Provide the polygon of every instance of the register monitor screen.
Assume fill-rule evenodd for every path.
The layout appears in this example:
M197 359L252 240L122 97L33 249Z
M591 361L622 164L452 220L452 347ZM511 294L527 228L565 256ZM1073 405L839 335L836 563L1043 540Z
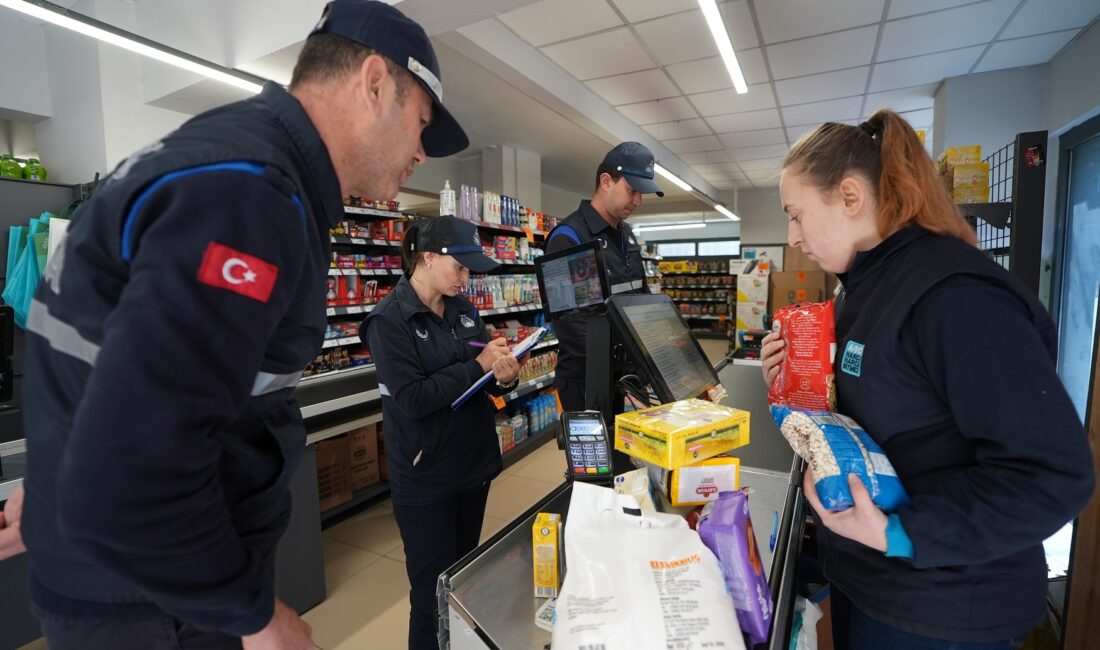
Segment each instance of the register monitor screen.
M618 294L607 301L609 316L623 338L627 348L648 374L650 382L663 403L694 397L718 383L717 376L698 343L680 316L670 297L664 294Z
M545 314L550 321L568 314L602 311L604 302L610 294L599 242L595 240L536 258L536 273Z

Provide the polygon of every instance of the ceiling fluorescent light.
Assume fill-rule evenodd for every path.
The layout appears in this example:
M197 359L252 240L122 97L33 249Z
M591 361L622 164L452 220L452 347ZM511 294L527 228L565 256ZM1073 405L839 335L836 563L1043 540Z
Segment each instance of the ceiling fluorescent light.
M659 164L654 164L654 171L666 178L683 191L688 192L692 191L692 186Z
M731 211L724 206L723 205L715 204L715 209L722 214L730 219L734 221L740 221L741 219Z
M633 228L634 232L641 233L668 230L679 230L690 229L705 228L707 224L702 222L692 223L648 226L640 226Z
M726 30L724 22L717 7L716 0L697 0L725 64L737 94L746 94L748 90L747 85L735 54L732 43Z
M168 64L256 94L262 90L262 79L208 62L74 12L44 0L0 0L0 5L46 22Z

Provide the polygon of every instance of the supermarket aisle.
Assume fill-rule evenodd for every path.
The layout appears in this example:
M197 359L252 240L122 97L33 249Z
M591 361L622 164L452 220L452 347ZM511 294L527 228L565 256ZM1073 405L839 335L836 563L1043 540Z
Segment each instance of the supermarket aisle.
M320 650L357 650L370 648L399 649L405 647L408 628L408 583L405 572L403 549L390 502L386 501L327 530L324 535L326 574L328 599L303 617L314 629L313 638ZM509 468L492 484L482 534L483 540L495 533L561 483L565 465L564 457L551 440Z

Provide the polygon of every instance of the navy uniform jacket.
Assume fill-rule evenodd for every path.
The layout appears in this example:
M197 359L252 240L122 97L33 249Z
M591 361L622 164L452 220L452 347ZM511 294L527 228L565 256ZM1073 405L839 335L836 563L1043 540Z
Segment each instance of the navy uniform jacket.
M318 354L324 331L324 288L329 252L328 228L343 217L340 189L326 148L299 102L274 83L256 97L205 113L121 163L76 213L61 251L50 263L29 312L24 406L28 454L23 532L30 554L31 600L46 612L78 619L170 615L200 628L239 636L260 630L273 615L273 555L290 515L289 480L305 446L305 428L291 392L303 369Z
M604 261L612 294L629 292L636 293L647 293L644 266L641 255L641 249L628 222L620 222L618 229L612 228L591 205L590 201L582 200L577 210L564 219L547 237L546 253L551 253L594 240L601 241ZM559 342L559 355L555 372L555 384L585 383L586 330L585 315L562 318L555 322L555 329Z
M476 359L482 350L468 344L472 341L488 342L489 336L476 308L464 296L445 297L443 318L431 311L420 299L404 276L362 323L361 336L373 358L382 395L384 434L389 464L391 496L395 502L413 505L428 504L480 486L500 473L502 465L499 443L495 427L493 406L486 392L499 396L507 392L492 382L453 411L450 405L484 374Z
M851 270L841 278L846 289L837 313L837 386L839 410L859 422L887 453L912 501L897 514L915 549L912 559L893 558L823 530L825 572L828 579L871 617L913 633L965 642L988 642L1022 635L1042 619L1046 611L1047 573L1042 541L1078 514L1092 494L1094 480L1089 449L1082 426L1055 370L1056 328L1040 303L1019 281L978 250L953 237L937 236L913 225L896 233L870 251L858 254Z

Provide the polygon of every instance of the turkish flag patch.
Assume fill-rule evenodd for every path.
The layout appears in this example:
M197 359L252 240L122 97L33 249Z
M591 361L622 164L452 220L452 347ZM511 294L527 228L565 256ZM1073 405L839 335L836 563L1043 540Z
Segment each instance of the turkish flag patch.
M216 242L210 242L207 247L198 274L198 280L202 283L213 287L231 291L266 304L274 288L278 275L278 267L256 257L238 251Z

